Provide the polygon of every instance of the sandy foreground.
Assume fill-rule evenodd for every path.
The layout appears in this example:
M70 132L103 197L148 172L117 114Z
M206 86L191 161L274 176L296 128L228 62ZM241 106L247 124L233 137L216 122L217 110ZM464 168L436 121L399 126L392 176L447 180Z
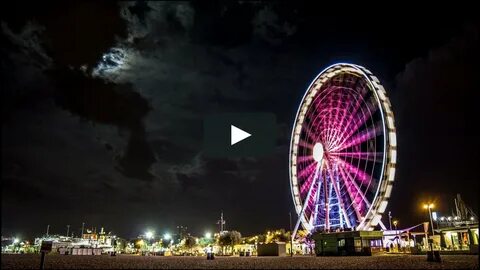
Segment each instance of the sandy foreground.
M442 255L443 263L427 262L426 256L404 255L383 255L368 257L251 257L216 257L214 261L209 261L204 257L148 257L129 255L119 255L114 257L105 255L96 256L46 255L45 269L172 269L186 268L201 269L272 269L299 268L306 269L310 268L321 269L444 269L479 269L479 255ZM36 254L1 254L1 269L39 269L40 255Z

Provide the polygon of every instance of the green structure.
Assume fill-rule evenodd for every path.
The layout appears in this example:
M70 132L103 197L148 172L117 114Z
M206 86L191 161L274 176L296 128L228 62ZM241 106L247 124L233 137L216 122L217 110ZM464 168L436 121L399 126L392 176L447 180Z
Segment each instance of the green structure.
M315 242L315 252L317 256L340 255L344 256L349 255L365 255L369 256L374 253L383 252L383 231L347 231L345 232L319 233L312 234L312 238Z

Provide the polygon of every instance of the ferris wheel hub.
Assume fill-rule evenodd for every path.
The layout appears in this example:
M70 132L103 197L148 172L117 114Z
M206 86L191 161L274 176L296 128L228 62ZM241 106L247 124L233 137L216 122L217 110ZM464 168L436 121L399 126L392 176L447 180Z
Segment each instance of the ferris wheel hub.
M322 143L318 142L314 144L313 150L313 154L312 152L313 157L316 162L321 162L323 160L324 154L324 149Z

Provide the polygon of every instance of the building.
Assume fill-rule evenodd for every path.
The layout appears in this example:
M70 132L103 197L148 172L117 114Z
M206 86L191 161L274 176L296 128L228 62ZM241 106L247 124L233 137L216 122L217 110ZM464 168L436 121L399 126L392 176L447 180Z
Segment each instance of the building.
M315 242L315 252L317 256L330 255L371 255L374 253L383 252L383 231L343 231L345 232L319 233L315 233L311 236Z
M464 202L458 193L454 201L455 208L450 215L445 216L441 216L437 213L432 213L433 222L436 228L435 233L440 236L437 241L439 242L440 250L458 252L466 252L478 254L479 244L479 228L478 217L470 207Z
M286 244L283 242L274 242L276 243L260 244L259 244L257 248L257 252L258 256L286 256Z
M35 246L38 248L43 241L52 241L52 252L67 255L87 255L116 252L124 252L125 248L125 241L110 232L106 233L102 227L99 234L95 231L87 230L87 233L84 233L81 238L76 238L58 235L46 235L35 239Z
M478 254L479 248L479 230L478 223L472 224L449 227L444 227L438 230L440 234L440 245L442 250L455 251L467 251L470 253Z

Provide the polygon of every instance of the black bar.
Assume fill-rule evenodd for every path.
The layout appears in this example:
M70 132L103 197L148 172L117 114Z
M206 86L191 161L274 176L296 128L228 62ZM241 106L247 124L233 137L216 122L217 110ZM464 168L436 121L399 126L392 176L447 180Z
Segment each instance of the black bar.
M45 256L45 252L42 251L41 253L41 257L40 268L42 270L44 269Z

